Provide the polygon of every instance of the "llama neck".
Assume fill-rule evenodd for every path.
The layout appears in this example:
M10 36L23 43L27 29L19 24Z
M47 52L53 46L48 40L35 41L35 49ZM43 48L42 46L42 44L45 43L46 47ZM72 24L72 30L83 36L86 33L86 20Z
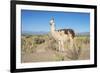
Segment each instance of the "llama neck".
M55 26L53 24L51 27L51 33L55 32Z

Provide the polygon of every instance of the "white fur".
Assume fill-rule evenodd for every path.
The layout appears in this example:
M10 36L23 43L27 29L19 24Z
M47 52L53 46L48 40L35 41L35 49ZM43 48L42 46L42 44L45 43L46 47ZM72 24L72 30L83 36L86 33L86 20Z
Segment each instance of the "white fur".
M73 48L74 40L72 37L72 34L70 32L67 34L64 33L64 31L56 31L55 26L54 20L53 17L50 21L51 33L52 37L58 42L59 50L60 51L64 51L65 50L64 47L64 43L68 41L69 40L71 42L68 42L70 46L70 48Z

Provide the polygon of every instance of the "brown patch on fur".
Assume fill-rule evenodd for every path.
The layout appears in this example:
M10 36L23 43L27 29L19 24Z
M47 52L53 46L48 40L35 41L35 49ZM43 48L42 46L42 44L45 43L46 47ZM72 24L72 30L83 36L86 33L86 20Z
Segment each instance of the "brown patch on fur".
M73 39L75 37L75 33L74 30L70 29L61 29L56 31L60 32L63 31L64 31L64 33L68 35L69 32L72 36Z

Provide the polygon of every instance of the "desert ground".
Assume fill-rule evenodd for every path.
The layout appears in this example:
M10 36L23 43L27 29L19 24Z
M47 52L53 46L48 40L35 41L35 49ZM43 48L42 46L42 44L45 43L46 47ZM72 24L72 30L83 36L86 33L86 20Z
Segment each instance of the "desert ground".
M56 61L64 61L79 60L86 60L90 59L90 41L89 36L79 36L79 35L74 38L74 45L72 49L70 49L68 44L69 44L68 42L64 43L65 50L64 52L58 51L58 45L56 41L49 35L51 34L45 34L43 35L22 35L21 38L21 62L24 63L37 62L41 62Z

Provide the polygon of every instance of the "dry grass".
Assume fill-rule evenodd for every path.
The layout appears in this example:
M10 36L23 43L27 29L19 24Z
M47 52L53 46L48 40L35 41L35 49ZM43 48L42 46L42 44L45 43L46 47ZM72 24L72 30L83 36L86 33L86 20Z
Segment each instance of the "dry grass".
M85 60L90 58L90 45L89 47L90 41L89 36L79 36L75 37L74 47L70 49L67 42L66 44L65 42L65 52L59 52L58 49L58 45L56 41L49 35L32 35L30 36L22 36L21 41L22 41L21 43L22 47L21 45L21 51L22 63L25 62L34 62L49 61L62 61L67 60L65 61L72 60Z

